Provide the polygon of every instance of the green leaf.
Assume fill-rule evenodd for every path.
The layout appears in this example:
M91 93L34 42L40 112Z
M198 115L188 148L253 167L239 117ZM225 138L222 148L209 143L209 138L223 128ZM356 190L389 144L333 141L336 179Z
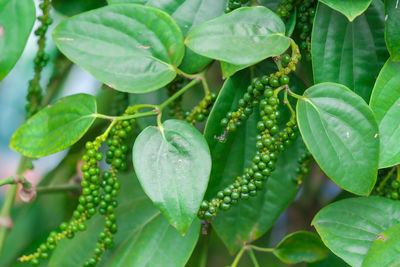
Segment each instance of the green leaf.
M172 81L176 75L175 69L181 62L184 54L183 37L179 28L170 16L164 12L155 8L132 4L121 4L109 6L75 16L61 22L53 32L53 38L60 51L75 63L92 74L96 78L116 90L133 93L146 93L160 88Z
M386 16L385 27L385 36L386 44L390 54L393 61L400 61L400 10L399 1L395 0L385 0L385 12Z
M57 101L51 106L46 107L33 116L22 125L18 129L13 135L10 142L10 147L15 150L28 157L37 158L45 156L62 150L70 146L79 140L86 132L90 127L94 121L97 108L96 105L96 100L93 96L85 94L76 94L61 99Z
M70 16L78 14L86 11L104 6L107 2L104 0L87 0L83 1L79 0L53 0L52 2L52 6L59 12L68 16Z
M188 259L196 244L199 235L200 227L200 221L196 219L184 237L174 229L153 205L140 189L140 186L133 174L125 174L118 177L121 184L121 191L118 197L119 206L115 210L118 222L118 231L114 236L115 245L113 250L107 250L99 266L132 266L143 267L154 266L183 267ZM83 266L84 262L90 258L91 252L95 247L99 232L103 230L104 224L104 217L100 215L96 215L87 222L87 229L85 232L77 233L73 240L63 240L58 244L54 253L49 262L49 266Z
M379 125L380 145L379 167L382 168L392 166L400 163L400 149L399 145L400 135L400 127L399 123L400 113L400 63L388 60L381 71L375 84L371 97L370 106L373 111L374 112Z
M388 57L384 39L384 12L383 3L379 0L374 0L366 12L350 23L346 17L323 4L318 4L312 35L312 60L315 83L328 82L336 82L345 85L361 96L368 102L376 78L378 74ZM317 30L319 29L330 29L328 30Z
M236 65L232 64L222 61L219 63L221 64L221 68L223 77L223 79L225 79L231 76L239 71L248 67L252 65L250 64L240 65Z
M340 258L331 252L330 252L327 257L323 260L316 262L307 264L307 267L349 267L349 265Z
M0 81L8 74L21 56L33 26L36 18L34 1L30 0L0 0L0 77Z
M219 212L212 226L232 254L242 247L244 243L249 243L261 237L274 223L296 195L298 190L296 169L300 166L297 159L305 153L305 147L300 137L296 142L280 155L274 171L264 187L256 197L251 197L248 201L243 201L238 205L232 206L230 210ZM227 112L236 108L238 100L242 96L250 82L250 74L248 70L244 70L227 79L210 114L205 131L205 138L209 144L213 160L219 164L213 164L207 195L207 199L213 198L217 192L232 182L235 178L243 173L244 168L251 166L256 150L255 146L257 131L256 125L259 118L258 108L243 125L238 128L236 132L230 133L226 143L218 143L214 137L220 135L223 130L219 123ZM255 72L268 72L274 69L274 63L256 65ZM282 108L281 115L283 121L289 116L287 108ZM291 85L292 90L296 84Z
M133 162L136 173L141 184L145 192L168 220L177 230L184 234L196 216L208 183L211 166L211 161L209 149L206 142L200 132L192 126L184 121L174 120L168 120L163 125L163 130L151 126L145 129L137 138L133 147Z
M362 99L343 85L331 83L322 83L310 87L304 94L304 98L299 99L297 106L297 120L303 139L319 165L330 178L341 187L350 192L361 195L369 195L376 181L379 158L379 145L378 126L372 111Z
M378 266L383 267L398 266L400 263L399 257L400 239L400 223L390 228L379 234L375 241L372 244L361 266L368 267L374 267Z
M244 7L202 24L191 32L185 41L186 45L195 52L204 56L238 65L252 64L272 56L276 56L282 54L289 46L290 42L289 38L285 37L285 26L281 19L272 11L264 7ZM246 51L246 56L243 58L243 51Z
M321 0L319 1L338 11L347 17L349 21L353 21L356 17L362 14L368 8L372 1L373 0Z
M327 257L329 250L325 246L317 234L305 231L298 231L287 236L279 243L273 251L273 254L279 258L283 262L291 264L302 262L313 262L321 260Z
M380 234L391 227L400 223L400 202L380 197L370 197L366 198L352 198L339 201L329 205L321 210L315 217L312 223L325 244L329 249L349 264L356 267L361 266L366 255L373 242L378 238Z
M293 33L295 29L296 23L297 13L297 9L294 9L294 10L291 15L289 19L286 23L286 36L288 36L290 37Z
M227 4L227 0L218 1L212 0L161 0L108 0L109 4L122 3L136 3L151 6L163 10L172 16L172 17L180 27L185 37L196 27L200 24L204 22L224 14L224 11ZM212 60L194 53L191 49L186 49L184 58L179 68L186 73L195 73L209 64Z

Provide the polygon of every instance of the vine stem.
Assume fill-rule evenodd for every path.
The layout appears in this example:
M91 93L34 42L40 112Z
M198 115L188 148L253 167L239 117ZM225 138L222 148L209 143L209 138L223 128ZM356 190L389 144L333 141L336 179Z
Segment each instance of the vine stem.
M253 263L254 267L260 267L260 266L255 255L253 250L251 249L249 249L248 252L251 259Z
M16 179L13 177L9 177L7 178L6 178L0 181L0 186L1 186L9 184L16 184Z
M290 103L288 99L288 86L286 90L285 89L284 98L284 104L287 105L287 106L291 113L291 117L294 118L296 118L296 114Z
M62 184L60 185L49 186L37 187L36 190L37 194L56 193L67 191L78 191L80 190L80 186L77 184Z
M196 78L189 83L177 92L164 102L158 106L158 108L159 112L160 112L167 106L172 102L178 98L189 89L198 84L202 79L198 77L200 76L196 76Z
M290 95L295 98L299 99L303 99L307 100L309 99L304 96L300 95L299 95L293 92L288 88L287 91L289 94Z
M397 168L392 168L382 181L379 185L380 190L381 189L383 188L387 181L393 174L396 169Z
M0 214L0 219L5 223L1 224L0 222L0 255L1 255L8 232L12 225L10 215L11 209L13 205L15 198L17 192L18 186L17 184L12 184L9 188L5 197ZM19 176L23 174L27 168L28 162L29 164L30 159L24 156L22 156L17 171L17 176ZM9 221L10 221L10 225L8 225L4 222Z
M247 247L257 251L266 252L272 252L275 250L272 248L264 248L252 245L248 245Z
M246 249L246 247L242 247L241 249L235 258L231 266L232 267L237 267L237 266L240 261L240 260L242 257Z
M154 116L158 114L156 111L148 111L150 112L136 113L138 114L119 116L110 116L102 114L97 114L99 113L93 114L94 117L108 120L115 121L125 120L138 118L150 116Z

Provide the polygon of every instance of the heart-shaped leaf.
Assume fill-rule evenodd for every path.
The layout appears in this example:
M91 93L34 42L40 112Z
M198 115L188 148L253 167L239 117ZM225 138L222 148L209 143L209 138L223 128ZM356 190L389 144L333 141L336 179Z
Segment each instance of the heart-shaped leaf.
M10 142L10 147L28 157L37 158L45 156L62 150L70 146L79 140L91 126L95 119L96 109L96 100L93 96L85 94L76 94L61 99L57 101L52 105L41 110L23 124L18 129L13 135Z
M285 26L281 19L272 11L264 7L244 7L204 23L193 30L186 39L186 45L191 49L200 55L238 65L253 64L271 56L276 56L282 54L289 46L290 42L289 38L285 37ZM246 51L246 57L243 56L243 51Z
M375 241L372 244L362 264L363 267L374 267L378 266L383 267L398 266L400 263L399 257L400 237L400 223L390 228L379 234Z
M260 238L274 223L297 194L299 187L296 181L297 175L296 170L299 166L298 160L305 152L305 147L300 137L286 150L280 154L275 169L261 191L256 196L231 207L229 211L220 211L213 223L213 227L230 252L234 253L245 244ZM213 137L220 135L224 128L219 125L221 120L227 112L236 109L238 100L246 90L251 81L249 70L244 70L227 79L210 114L205 131L205 138L209 144L212 157L219 164L213 164L207 194L207 199L211 199L220 190L232 182L235 178L243 173L244 168L251 166L256 150L255 146L257 131L257 123L260 119L257 107L247 121L234 132L229 134L226 143L220 143ZM273 62L263 63L255 66L255 74L266 73L274 71L275 66ZM280 109L282 122L287 121L290 115L286 106ZM290 87L294 90L300 87L293 78ZM301 93L301 89L295 92Z
M118 225L118 231L114 236L114 240L115 244L114 249L106 251L101 262L99 262L98 266L107 266L122 267L129 266L146 267L150 266L183 267L188 259L194 248L199 236L200 226L200 221L196 219L184 236L175 230L153 205L140 188L135 176L131 173L119 175L118 179L121 183L121 191L118 197L119 206L115 209ZM87 230L81 233L77 233L73 240L62 240L58 245L51 258L48 266L82 266L90 257L90 253L96 246L96 242L92 242L97 239L99 232L104 228L104 217L97 213L91 220L87 222Z
M335 82L345 85L352 90L364 98L365 101L369 102L370 95L377 76L388 57L386 46L384 40L384 9L382 1L378 0L373 0L371 6L361 15L352 22L349 22L345 16L321 3L318 6L314 23L312 37L312 61L315 83L328 82ZM330 29L328 30L319 30L321 29Z
M340 12L347 17L349 21L353 21L356 17L360 15L368 8L372 1L373 0L321 0L319 1L323 3L336 10Z
M362 98L341 84L323 83L310 87L304 94L304 98L300 98L297 105L297 120L303 139L319 165L332 180L344 189L350 192L361 195L369 195L376 181L379 158L379 145L378 126L372 111Z
M189 124L183 121L175 120L168 120L163 125L163 130L151 126L145 129L137 138L133 147L133 162L136 173L141 184L145 192L173 226L182 233L184 234L196 216L208 183L211 166L211 160L208 146L204 138L199 131Z
M273 251L273 254L278 257L281 261L286 263L293 264L301 262L313 262L321 260L327 257L329 251L323 243L320 238L317 234L305 231L298 231L287 236L279 243Z
M78 65L92 74L95 78L120 91L135 93L143 93L153 91L162 87L172 81L176 75L174 68L180 64L184 55L183 36L178 26L168 14L158 9L141 5L129 4L118 4L109 6L75 16L61 22L53 32L53 38L61 52Z
M400 148L399 144L400 136L400 126L399 122L400 114L400 62L393 62L389 60L384 66L379 75L373 90L370 103L370 107L374 112L379 125L380 141L380 148L379 167L382 168L392 166L400 163Z
M30 0L1 0L0 3L0 73L0 81L4 78L13 67L21 55L24 49L30 33L34 24L36 18L34 1Z
M196 27L200 24L216 17L224 14L224 11L227 4L227 0L218 1L212 0L187 0L183 1L169 0L158 1L152 0L108 0L109 4L122 3L136 3L151 6L162 10L170 14L180 27L185 37ZM184 57L179 69L187 73L194 73L209 64L212 60L194 53L191 49L186 49Z
M381 233L395 225L400 224L400 202L380 197L370 197L366 198L352 198L339 201L329 205L321 210L315 217L312 223L325 244L329 249L352 266L362 266L363 261L368 251L375 240L379 237ZM374 265L378 267L383 265Z
M386 16L385 27L385 36L386 44L390 54L393 61L400 61L400 5L399 1L395 0L385 0L385 12Z

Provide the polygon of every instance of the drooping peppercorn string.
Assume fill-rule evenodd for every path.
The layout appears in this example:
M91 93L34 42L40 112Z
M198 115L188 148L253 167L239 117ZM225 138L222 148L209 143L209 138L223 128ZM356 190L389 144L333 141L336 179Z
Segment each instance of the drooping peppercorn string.
M259 100L266 91L270 92L274 89L288 85L290 80L287 75L296 70L296 65L301 58L300 52L298 47L292 40L291 45L292 55L285 54L276 59L280 62L281 67L277 72L269 75L270 76L265 75L261 78L254 78L251 84L247 89L247 92L238 101L239 108L237 110L228 112L224 118L222 119L220 123L225 129L222 135L216 138L221 142L225 142L227 137L227 133L235 131L243 122L247 120L252 113L254 108L259 105ZM269 93L264 97L269 97Z
M194 107L191 111L186 114L185 115L185 119L188 123L193 124L204 121L207 116L209 115L211 107L212 107L217 97L217 93L207 91L205 96L204 97L199 103L198 105Z
M279 70L269 76L265 75L261 78L254 78L251 84L242 98L238 102L239 107L236 111L228 112L226 117L221 120L221 126L226 128L224 134L216 138L223 143L227 137L226 132L235 131L251 114L256 106L259 107L261 119L257 124L257 128L260 132L256 137L256 144L257 152L253 159L253 163L251 167L245 169L243 175L236 178L234 182L217 193L216 197L209 201L205 200L202 203L198 215L199 218L209 221L215 216L219 209L227 210L241 199L245 200L252 196L256 196L258 191L262 188L264 183L269 177L274 170L279 153L284 151L297 137L297 130L296 119L293 109L291 119L287 122L285 130L279 131L278 120L280 113L278 109L279 101L277 95L282 89L288 89L289 79L288 74L296 69L295 65L301 59L300 52L297 45L291 41L292 56L285 54L274 60L278 61Z
M45 53L46 34L48 27L52 24L53 20L50 16L51 2L50 0L43 0L43 2L39 4L39 7L43 12L42 16L37 17L41 24L34 32L39 38L37 42L38 44L38 50L35 57L34 62L34 75L33 79L29 81L28 93L26 98L28 102L26 105L26 115L28 119L30 117L40 110L41 106L42 98L42 89L40 85L41 73L42 69L45 67L49 60L49 55Z
M305 57L307 61L311 61L311 35L312 27L315 15L315 10L317 1L313 0L283 0L280 4L276 11L277 14L284 19L288 18L294 11L296 7L297 9L296 28L299 32L299 36L301 40L300 45L300 49L305 53Z
M126 170L127 166L126 162L128 147L125 143L128 139L129 135L132 131L132 125L136 121L133 119L113 122L109 129L102 135L98 137L93 141L85 144L87 151L82 157L82 161L85 162L81 167L82 175L82 194L79 198L79 203L74 212L70 222L64 222L60 224L60 232L55 231L51 232L45 243L41 244L35 253L18 258L21 262L30 261L32 265L36 266L40 264L40 260L44 260L48 258L50 253L55 249L57 244L64 238L72 239L77 232L86 230L86 226L85 222L97 213L105 216L104 229L100 233L94 252L94 256L85 262L84 266L95 266L101 259L101 257L105 250L113 247L113 236L117 231L116 215L114 211L118 204L116 199L120 186L117 176L118 172ZM103 159L103 155L99 150L104 141L109 148L106 152L106 163L111 165L110 169L102 173L99 164ZM125 113L127 115L133 114L136 109L128 108Z

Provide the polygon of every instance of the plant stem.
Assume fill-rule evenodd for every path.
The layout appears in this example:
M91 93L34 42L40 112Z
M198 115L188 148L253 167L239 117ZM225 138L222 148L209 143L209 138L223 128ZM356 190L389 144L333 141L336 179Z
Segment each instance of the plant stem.
M2 180L0 180L0 186L6 185L9 184L16 184L16 179L13 177L10 177L6 178Z
M248 252L251 259L253 263L254 267L260 267L260 266L255 255L253 250L251 249L249 249Z
M80 186L77 184L60 184L62 185L45 186L41 187L37 187L36 190L37 194L56 193L67 191L78 191L80 190Z
M257 251L266 252L273 252L274 250L274 248L264 248L252 245L250 245L246 246Z
M379 185L379 188L382 189L383 189L383 188L387 181L393 174L396 169L397 168L392 168L389 172L384 178Z
M211 239L211 233L212 229L211 227L207 235L204 237L203 242L201 247L200 256L199 267L206 267L207 265L207 261L209 246Z
M9 188L7 192L1 209L0 216L1 217L5 220L11 219L10 218L10 212L14 202L15 197L17 192L18 186L17 184L12 184ZM5 225L0 225L0 256L9 230L9 226ZM17 176L18 176L22 175L25 171L30 160L30 159L24 156L21 157L17 172Z
M306 99L309 100L304 96L293 93L290 89L287 89L287 90L289 94L290 95L295 98L300 99Z
M284 104L286 104L289 109L291 113L291 117L294 118L296 118L296 114L289 101L287 96L288 94L288 90L285 90L284 97Z
M54 61L54 69L53 74L47 86L46 93L43 97L43 99L40 106L44 107L48 105L61 87L61 85L69 73L69 71L73 65L71 61L66 58L62 53L58 53Z
M245 251L245 247L242 247L241 249L235 258L231 266L232 267L237 267L238 264L242 256Z
M158 109L160 112L167 106L172 102L178 98L189 89L200 82L201 78L200 80L196 75L196 79L193 80L177 92L164 102L158 106Z
M129 115L117 116L110 116L102 114L97 114L99 113L93 114L94 117L103 119L107 119L112 121L116 121L132 119L144 117L150 116L154 116L158 114L156 111L148 111L150 112L146 112Z

